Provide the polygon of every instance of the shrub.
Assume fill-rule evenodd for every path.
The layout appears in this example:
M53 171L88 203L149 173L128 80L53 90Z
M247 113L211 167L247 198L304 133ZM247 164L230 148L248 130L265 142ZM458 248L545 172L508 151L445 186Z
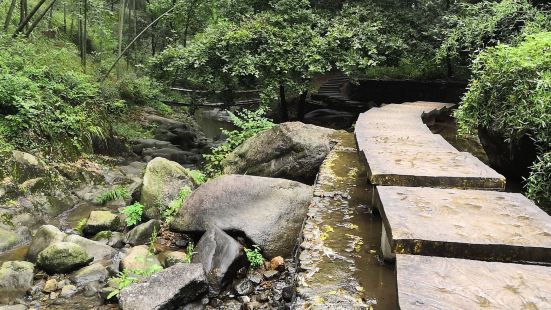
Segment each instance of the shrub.
M513 144L519 141L522 137L527 136L533 139L541 154L549 153L551 146L551 88L551 32L545 32L530 36L516 46L500 45L488 49L480 54L473 62L472 69L473 75L461 106L454 114L458 121L460 133L475 133L479 127L487 128L500 134ZM549 187L549 178L545 178L537 171L548 171L548 155L542 155L539 161L532 168L532 174L528 179L528 192L532 199L539 201L548 201L551 196L551 192L544 189Z
M512 44L517 42L527 35L551 30L551 22L546 13L537 9L527 0L505 0L501 1L483 1L473 4L460 2L456 8L457 12L448 16L448 27L449 31L440 47L437 56L441 60L448 56L452 59L464 61L485 48L495 46L501 43Z
M98 203L102 205L106 204L107 202L119 199L126 199L130 197L130 194L126 188L122 186L117 186L102 194L98 197L97 198L97 203Z
M531 172L526 182L527 196L532 199L548 212L551 212L551 152L547 152L539 157L531 168Z
M141 222L144 206L138 202L126 207L121 212L127 216L125 220L128 227L129 226L133 226Z
M245 251L247 259L252 267L256 269L257 268L261 267L264 263L264 258L261 253L260 248L258 245L253 245L253 250L245 248Z
M224 129L223 132L227 137L226 142L212 149L212 153L208 155L204 155L205 161L205 172L209 178L215 177L221 174L222 170L222 162L226 157L230 153L236 148L248 139L261 132L271 128L275 125L271 120L265 117L267 111L265 108L261 108L255 111L243 110L242 112L230 113L232 122L238 129L230 131Z

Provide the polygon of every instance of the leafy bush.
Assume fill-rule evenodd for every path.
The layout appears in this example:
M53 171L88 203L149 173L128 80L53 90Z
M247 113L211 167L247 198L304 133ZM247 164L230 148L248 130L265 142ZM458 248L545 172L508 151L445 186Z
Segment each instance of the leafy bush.
M438 52L438 58L441 60L448 56L452 59L464 61L485 48L494 46L500 43L512 44L517 42L527 35L551 29L551 21L547 15L533 6L528 0L504 0L502 1L483 1L473 4L459 2L456 13L448 15L448 32L445 39Z
M206 162L205 167L205 173L211 178L220 175L222 171L222 162L226 157L230 153L236 148L248 139L261 132L271 128L275 125L271 120L265 117L267 111L265 108L261 108L255 111L243 110L242 112L230 113L232 122L238 129L230 131L224 129L223 132L227 137L226 142L212 149L212 153L204 156Z
M533 139L541 154L548 153L551 148L551 90L551 32L545 32L530 36L516 46L500 45L488 49L480 54L473 62L472 70L473 74L468 90L463 99L463 103L455 113L458 122L460 133L475 133L479 127L487 128L500 134L513 144L519 141L522 137L527 136ZM545 190L550 183L535 184L538 182L548 182L549 178L545 178L537 171L548 171L547 155L541 157L539 162L534 165L531 175L528 180L528 193L535 201L548 201L551 196L551 192Z
M206 181L206 177L201 171L197 170L191 170L190 169L189 174L196 185L201 185L205 183Z
M125 220L128 227L129 226L133 226L141 222L143 211L145 207L141 204L139 202L135 202L135 203L129 206L125 207L121 212L127 216Z
M253 250L245 248L245 251L247 259L252 267L256 269L264 265L264 258L261 253L259 246L255 245L253 245Z
M194 252L195 247L194 243L190 241L187 246L186 249L186 256L184 262L185 263L191 263L193 256L196 252Z
M551 211L551 152L547 152L539 157L531 168L531 173L527 180L526 186L527 192L527 196L533 200L549 212Z
M102 205L106 204L108 202L113 201L119 199L126 199L130 197L130 194L127 189L123 186L117 186L97 197L97 203L101 204Z
M180 191L177 198L170 203L168 207L164 210L162 212L162 216L164 220L170 223L173 217L183 205L183 204L187 198L191 195L192 191L192 189L188 186L184 186Z

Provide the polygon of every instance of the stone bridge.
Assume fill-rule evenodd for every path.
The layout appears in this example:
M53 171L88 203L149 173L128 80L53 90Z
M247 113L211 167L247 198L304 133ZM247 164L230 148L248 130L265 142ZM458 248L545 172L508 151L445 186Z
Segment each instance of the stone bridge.
M350 137L342 137L322 167L316 186L315 196L304 231L304 239L300 256L302 271L299 276L297 307L307 309L385 309L389 307L404 309L551 309L551 228L551 217L521 194L504 192L505 178L470 154L458 151L439 135L432 133L426 125L438 114L454 107L450 104L431 102L413 102L401 104L391 104L372 109L360 115L355 128L355 145L350 143ZM362 269L361 263L333 236L335 215L339 214L338 226L346 227L350 223L344 221L352 191L345 188L371 187L369 202L381 218L381 253L384 260L395 264L395 284L385 288L397 292L396 300L378 308L374 302L366 300L360 274L351 270ZM357 185L360 176L353 174L365 169L367 183ZM378 272L364 267L363 273ZM360 155L354 159L348 154L356 152ZM351 168L342 170L348 164ZM335 162L340 160L340 168Z

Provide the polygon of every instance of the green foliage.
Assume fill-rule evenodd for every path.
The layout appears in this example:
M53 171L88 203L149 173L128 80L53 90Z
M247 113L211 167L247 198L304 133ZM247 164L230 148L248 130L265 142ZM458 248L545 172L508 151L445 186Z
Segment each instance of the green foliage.
M138 201L133 204L125 207L122 211L122 213L126 215L126 219L125 220L128 227L136 225L141 222L143 211L145 207L141 204Z
M165 221L170 223L171 222L173 217L183 205L186 199L191 195L192 191L192 189L188 186L184 186L179 192L178 197L170 203L168 207L164 210L162 212L162 218L166 220Z
M162 270L162 265L154 264L144 269L132 269L134 270L125 269L121 272L119 272L117 277L112 278L117 285L117 288L112 291L107 297L107 300L119 295L122 290L127 287L134 283L138 282L141 278L150 276Z
M253 245L253 250L245 248L245 251L247 259L252 267L256 269L264 265L264 258L261 253L260 247L257 245Z
M475 133L478 127L482 127L491 129L502 135L508 140L515 143L525 136L532 138L543 154L550 151L551 145L551 133L549 125L551 121L551 32L545 32L529 36L515 47L502 44L488 49L481 53L473 62L472 70L473 74L468 90L463 99L463 103L455 113L461 133ZM531 176L528 181L528 194L537 201L548 201L551 193L542 189L548 188L549 183L535 184L549 179L541 177L541 171L545 172L548 166L546 156L540 158L539 162L534 165Z
M108 202L113 201L119 199L125 199L130 198L130 193L129 193L127 188L119 185L111 189L97 197L96 202L99 204L104 205Z
M185 263L191 263L193 256L196 252L194 252L195 246L193 242L191 241L190 241L187 246L186 249L186 256L184 262Z
M536 202L536 203L549 212L551 211L551 152L547 152L539 157L531 168L531 172L526 181L527 196Z
M197 170L190 170L189 173L195 185L199 185L197 186L204 184L206 181L206 177L201 171Z
M32 42L0 35L0 141L5 141L15 147L23 149L42 149L53 154L71 154L89 149L93 139L104 139L106 134L106 124L102 115L109 103L103 101L99 95L99 85L92 76L83 72L77 54L72 45L61 42L44 40Z
M527 0L504 0L502 1L483 1L473 4L460 2L457 6L457 13L448 15L448 32L438 52L438 57L441 61L446 57L465 62L468 57L472 57L487 47L495 46L500 43L513 44L527 35L551 29L551 19L544 12L537 9Z
M156 244L157 242L159 232L158 232L156 227L154 225L152 233L150 237L149 243L148 250L151 255L155 255Z
M205 171L207 175L212 178L221 174L222 170L222 163L228 154L248 139L261 132L271 128L275 125L271 120L265 117L267 111L265 108L261 108L255 111L244 110L231 115L232 122L237 128L237 130L228 131L223 129L223 133L227 136L226 142L212 149L212 153L208 155L204 155L205 161Z
M83 230L87 222L87 219L85 218L81 218L83 219L80 219L74 228L75 232L76 232L80 235L84 234L83 233Z

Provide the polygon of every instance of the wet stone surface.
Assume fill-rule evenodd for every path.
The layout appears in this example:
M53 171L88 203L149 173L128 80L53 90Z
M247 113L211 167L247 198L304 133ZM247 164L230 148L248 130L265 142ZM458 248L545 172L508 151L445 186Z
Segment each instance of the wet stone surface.
M503 263L423 256L403 255L397 254L397 269L399 304L401 310L418 309L551 309L551 291L549 287L549 279L551 279L551 267Z
M440 111L445 112L452 106L448 104L429 102L415 102L400 104L392 104L373 109L360 115L356 127L355 132L360 151L367 164L368 175L371 183L377 185L421 186L486 189L503 189L505 185L505 178L486 165L477 158L469 153L458 151L441 136L433 134L424 122L423 117L429 123L432 114L436 114Z
M394 266L381 263L378 257L381 223L378 215L372 213L368 205L370 194L368 189L365 171L359 159L352 134L340 132L338 137L341 142L334 148L322 165L314 191L314 198L309 208L308 217L303 232L304 239L301 245L300 262L300 272L298 276L297 299L295 305L297 309L396 309Z
M513 261L551 262L551 217L544 212L528 199L520 194L488 191L400 187L390 186L378 186L376 200L384 221L388 239L392 250L398 254L416 254L486 260Z

